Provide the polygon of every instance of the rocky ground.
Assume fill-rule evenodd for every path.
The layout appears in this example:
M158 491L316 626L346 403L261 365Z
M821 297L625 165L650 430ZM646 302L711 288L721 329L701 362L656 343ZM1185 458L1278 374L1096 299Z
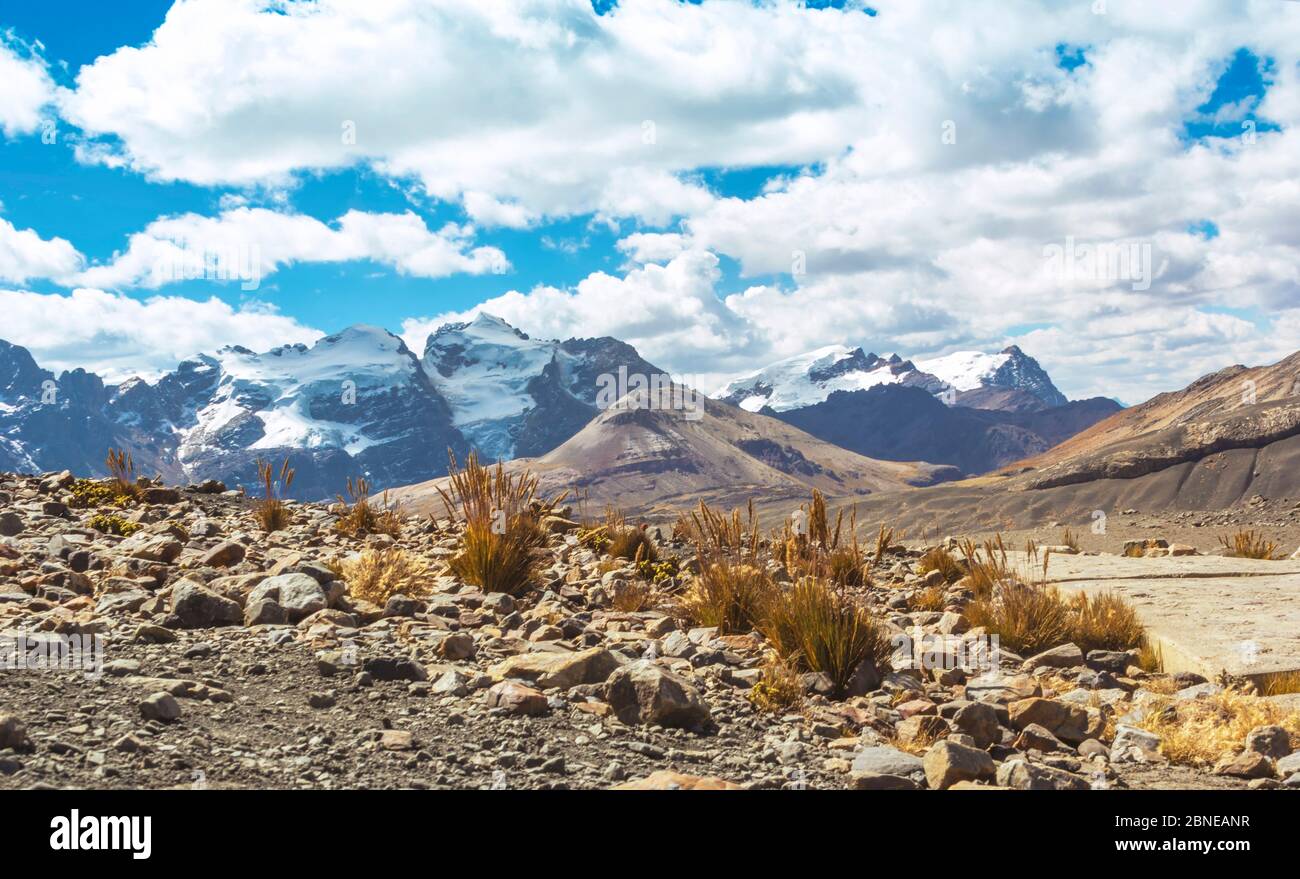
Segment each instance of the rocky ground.
M754 635L718 637L711 629L689 628L665 609L619 612L613 604L635 576L582 546L562 522L551 536L540 587L519 598L478 592L445 572L460 538L448 522L411 518L399 537L341 535L328 505L294 504L291 527L267 535L256 527L249 500L212 484L179 490L151 484L123 517L143 527L125 539L89 527L96 510L72 508L71 473L0 477L0 666L0 749L0 787L542 788L695 787L902 789L986 785L1019 788L1234 787L1300 786L1300 760L1284 730L1254 729L1217 768L1167 765L1158 738L1133 726L1161 694L1208 699L1218 684L1142 673L1130 653L1080 653L1072 644L1029 659L1003 654L1000 671L927 666L900 656L892 669L865 670L857 695L832 701L818 676L805 675L801 703L778 712L758 710L749 698L765 662L764 644ZM913 572L918 551L897 547L877 563L874 584L863 593L894 635L916 628L941 639L945 656L972 640L953 590L945 610L916 610L922 587L935 584ZM382 608L353 596L338 564L361 550L396 543L437 572L426 595L394 597ZM99 665L66 653L63 668L34 667L42 645L91 645L103 639ZM664 538L663 551L687 556L687 549Z

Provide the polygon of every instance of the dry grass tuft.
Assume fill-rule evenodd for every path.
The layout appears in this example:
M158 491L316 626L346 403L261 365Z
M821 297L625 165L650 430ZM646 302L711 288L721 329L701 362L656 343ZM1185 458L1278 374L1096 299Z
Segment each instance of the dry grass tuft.
M471 452L462 471L458 466L454 456L449 452L449 491L438 488L449 517L465 524L460 552L450 560L451 570L463 580L486 591L520 595L533 584L538 549L545 545L546 534L539 524L565 496L546 501L537 497L538 479L530 472L507 473L499 462L494 469L482 466L475 453Z
M700 572L692 579L680 602L681 612L688 621L697 626L717 626L720 634L743 634L751 631L757 626L769 597L776 587L766 572L752 565L734 563L725 559L720 559L702 565Z
M1252 530L1239 530L1230 536L1220 536L1220 541L1229 557L1270 560L1281 560L1285 555L1280 553L1278 544L1272 541L1266 540L1263 535Z
M920 612L934 612L941 611L947 606L946 591L943 587L933 586L922 589L912 597L910 604L912 610Z
M1070 641L1074 631L1071 610L1055 588L1028 584L1013 580L998 582L988 597L977 599L966 607L965 614L971 626L984 626L989 634L998 636L1000 646L1016 653L1028 656Z
M891 654L890 641L865 606L842 590L831 587L824 581L814 577L804 577L787 589L775 590L768 598L758 628L780 657L808 671L823 673L831 679L837 693L843 694L859 665L866 659L883 668Z
M270 462L265 462L259 459L256 463L264 495L262 499L256 503L254 510L254 518L265 533L285 529L292 520L291 512L283 500L283 495L291 486L295 472L289 465L289 461L286 456L277 474Z
M648 582L641 580L626 580L620 588L616 590L611 598L612 605L615 610L626 613L634 613L646 610L653 607L656 602L656 594L652 585Z
M1153 704L1139 726L1162 737L1161 753L1173 763L1197 766L1211 765L1223 757L1239 753L1248 731L1263 725L1276 725L1287 729L1294 740L1300 740L1300 713L1288 710L1267 699L1230 688L1221 693L1192 700L1163 699Z
M401 535L402 526L398 511L389 504L387 490L383 493L378 509L370 501L370 482L362 476L354 482L350 476L345 487L347 497L338 494L337 501L347 509L335 525L336 531L352 537L358 537L373 533L386 534L395 538Z
M1078 539L1078 535L1070 528L1066 527L1063 532L1061 539L1061 545L1069 547L1077 552L1080 548L1080 544Z
M115 495L133 500L138 500L140 493L140 488L136 480L135 470L132 456L124 450L109 448L106 455L105 463Z
M417 596L429 592L429 572L427 566L400 547L364 550L358 557L342 562L340 571L354 597L368 601L382 607L392 596L399 594Z
M798 707L803 700L803 690L798 671L789 663L774 656L764 665L763 675L747 695L748 700L760 711L775 713L786 713Z
M1139 620L1133 607L1114 593L1102 592L1090 598L1082 592L1069 600L1069 607L1073 617L1073 631L1070 638L1085 654L1092 650L1122 651L1142 646L1146 643L1145 628Z
M1272 673L1264 676L1259 686L1261 696L1273 696L1300 693L1300 671L1291 671Z
M936 569L943 575L945 582L951 584L957 582L965 575L965 571L961 565L948 550L942 547L933 547L918 559L918 572L923 576Z

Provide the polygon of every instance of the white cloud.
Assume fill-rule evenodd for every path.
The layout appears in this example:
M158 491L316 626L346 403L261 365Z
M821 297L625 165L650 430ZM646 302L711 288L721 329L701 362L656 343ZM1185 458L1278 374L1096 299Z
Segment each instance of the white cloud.
M461 201L478 222L520 225L539 215L600 212L661 222L672 213L698 208L708 196L704 189L675 175L698 167L811 162L836 153L875 123L868 74L882 63L870 61L878 25L861 12L811 11L792 3L754 4L746 0L717 0L698 6L670 0L625 0L609 14L596 17L588 0L500 0L490 3L432 0L282 2L269 6L260 0L193 0L173 6L147 45L118 49L80 70L75 89L61 95L62 114L98 140L82 148L83 159L124 165L162 180L239 184L281 183L298 171L367 163L389 175L415 178L435 197Z
M194 354L237 343L258 351L295 342L311 343L324 334L276 311L269 305L247 305L237 309L214 298L205 301L159 296L143 300L84 287L65 295L0 289L0 311L4 316L3 338L7 341L28 348L39 365L56 372L81 366L110 380L120 380L133 375L153 376L175 368L177 363Z
M286 2L271 10L260 0L192 0L174 7L149 44L112 53L84 69L59 104L67 118L96 137L82 155L167 180L283 187L298 172L362 164L463 207L481 224L532 229L550 216L589 214L612 225L631 217L648 226L618 240L630 264L624 277L596 272L571 289L512 290L479 306L541 336L617 334L663 367L682 372L738 371L839 340L919 357L1016 341L1048 366L1065 392L1140 399L1232 362L1274 359L1300 344L1300 4L1187 0L1174 17L1157 4L1111 0L1101 16L1089 2L1020 5L878 0L879 14L803 8L795 2L623 0L612 14L596 17L587 0ZM320 253L360 253L407 271L496 270L499 254L474 257L466 229L383 231L359 221L350 228L277 220L258 232L269 268ZM1063 278L1049 273L1044 248L1069 241L1148 245L1158 278ZM1205 113L1217 80L1241 47L1272 61L1266 95ZM699 182L705 170L773 165L808 167L749 198L719 197ZM140 278L157 256L154 227L94 281ZM1187 121L1216 121L1235 133L1244 115L1282 127L1255 137L1185 141ZM720 290L720 257L735 258L750 288ZM1057 63L1057 45L1085 47L1086 63L1068 72ZM413 320L405 328L417 346L431 321ZM1187 231L1208 219L1220 233L1210 238ZM355 144L339 135L353 123Z
M32 133L43 123L43 109L54 98L54 85L46 69L44 61L34 47L23 44L9 32L0 31L0 83L4 84L0 91L0 130L7 138Z
M33 278L45 278L65 275L77 271L82 264L82 257L69 242L61 238L43 239L35 231L28 229L20 230L6 220L0 217L0 282L23 283Z
M213 217L189 214L155 220L144 231L131 235L127 249L105 264L91 266L70 280L76 284L98 287L155 287L186 278L205 277L240 281L244 289L255 289L261 279L286 265L301 262L334 262L369 259L391 267L400 273L433 279L457 273L479 274L505 272L510 266L504 254L495 247L472 247L474 227L450 223L432 232L415 213L384 214L349 211L330 225L306 215L282 213L261 208L236 207Z

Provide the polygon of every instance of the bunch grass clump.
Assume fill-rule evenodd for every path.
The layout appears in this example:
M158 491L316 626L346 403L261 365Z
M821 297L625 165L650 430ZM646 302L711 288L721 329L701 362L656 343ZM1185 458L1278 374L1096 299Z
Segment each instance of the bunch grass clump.
M464 524L460 550L450 561L452 571L466 582L480 587L485 591L520 595L533 585L538 552L545 544L546 534L540 523L542 518L550 514L565 495L547 501L538 497L538 478L526 469L509 474L500 462L493 468L483 466L473 451L467 457L464 469L459 467L453 454L449 452L448 490L438 489L449 517Z
M109 448L106 455L105 464L112 487L117 496L129 498L133 501L138 499L141 489L137 482L133 460L131 454L122 449Z
M965 571L961 565L948 550L941 546L936 546L925 552L917 562L918 572L923 576L933 571L939 571L946 583L951 584L955 583L965 575Z
M295 472L286 456L277 472L271 462L258 459L256 463L259 477L263 490L263 498L255 503L253 516L263 531L269 533L285 529L292 522L292 513L282 497L292 485Z
M788 588L776 590L769 595L758 628L779 656L802 670L826 674L838 695L844 694L859 666L869 660L878 668L883 667L890 657L891 647L884 631L864 605L842 588L837 588L816 577L802 577Z
M1078 646L1085 654L1092 650L1123 651L1141 647L1146 641L1146 628L1139 620L1135 609L1121 597L1112 592L1102 592L1090 597L1084 593L1077 594L1068 602L1073 620L1070 640Z
M764 570L755 566L721 559L704 563L681 598L681 609L684 616L692 625L718 628L719 634L743 634L754 630L758 625L771 594L776 588L772 579Z
M1294 741L1300 740L1300 713L1238 687L1230 687L1221 692L1200 698L1181 700L1168 697L1151 704L1138 726L1161 737L1161 753L1173 763L1196 766L1212 765L1221 758L1239 753L1247 734L1258 726L1275 725L1286 729Z
M869 582L867 558L857 539L856 530L856 509L851 510L846 533L844 510L838 511L833 528L830 522L825 499L821 492L814 488L811 503L801 506L797 516L803 527L795 527L795 517L786 520L783 530L775 539L784 548L786 569L792 578L803 576L821 577L840 585L856 588L865 587Z
M1283 558L1277 543L1266 539L1262 533L1258 533L1253 530L1239 530L1229 536L1220 536L1220 542L1224 547L1229 557L1269 560L1279 560Z
M762 675L747 694L747 698L759 711L774 713L786 713L798 707L803 700L803 690L798 671L792 664L773 655L763 666Z
M426 565L401 547L394 546L376 549L367 549L354 558L345 560L340 567L340 572L354 597L365 600L382 607L393 595L402 594L414 597L425 594L429 591L429 571Z
M387 490L382 495L378 508L370 502L370 482L362 476L354 480L349 476L345 487L346 499L342 494L335 497L346 510L335 524L336 530L343 534L354 537L375 533L385 534L395 538L401 535L402 526L398 511L390 505Z

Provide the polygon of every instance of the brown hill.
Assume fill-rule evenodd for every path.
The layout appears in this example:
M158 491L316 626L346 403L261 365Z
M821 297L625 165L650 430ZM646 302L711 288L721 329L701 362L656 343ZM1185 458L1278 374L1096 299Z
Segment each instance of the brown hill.
M1143 511L1218 510L1234 507L1258 495L1271 499L1300 498L1300 396L1296 395L1300 358L1300 352L1272 365L1252 368L1236 365L1197 380L1183 390L1159 395L1146 402L1115 414L1044 453L1003 468L998 474L895 496L870 498L864 502L865 521L892 515L900 525L914 529L988 531L1039 526L1052 521L1086 525L1098 509L1107 514L1130 508Z
M607 504L646 518L667 519L701 499L724 506L743 505L752 497L763 508L775 509L805 502L814 487L834 500L935 483L959 475L955 468L915 462L879 461L842 449L768 416L751 413L728 404L699 398L702 406L698 419L661 405L646 406L635 393L618 405L602 412L579 433L543 457L510 461L506 468L527 467L538 475L545 493L568 489L585 502L588 513L598 513ZM441 479L399 489L393 496L415 512L442 512L436 489Z

